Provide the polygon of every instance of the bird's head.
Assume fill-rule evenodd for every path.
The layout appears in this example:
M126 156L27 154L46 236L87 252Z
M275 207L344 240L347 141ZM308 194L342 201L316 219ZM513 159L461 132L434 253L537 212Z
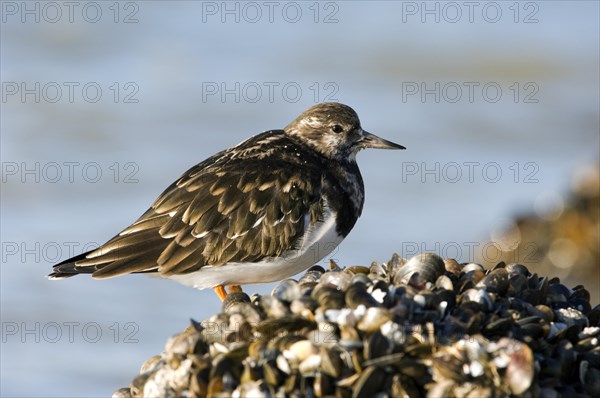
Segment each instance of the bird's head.
M285 128L285 133L303 142L324 156L331 159L354 161L357 152L362 149L369 148L392 149L405 149L405 147L381 138L362 129L357 113L349 106L338 103L321 103L306 110Z

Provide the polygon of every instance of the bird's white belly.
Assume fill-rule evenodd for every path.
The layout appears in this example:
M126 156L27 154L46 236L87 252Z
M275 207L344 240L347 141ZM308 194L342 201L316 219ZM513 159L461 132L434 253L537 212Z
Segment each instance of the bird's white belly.
M274 258L268 258L260 262L252 263L230 263L220 266L204 266L198 271L187 274L169 276L168 278L188 286L200 289L211 288L220 285L231 285L272 282L288 278L299 273L318 262L332 252L340 243L344 239L336 231L335 213L327 209L324 215L324 220L311 226L309 216L306 216L305 223L308 227L302 242L297 249L286 252L280 257Z

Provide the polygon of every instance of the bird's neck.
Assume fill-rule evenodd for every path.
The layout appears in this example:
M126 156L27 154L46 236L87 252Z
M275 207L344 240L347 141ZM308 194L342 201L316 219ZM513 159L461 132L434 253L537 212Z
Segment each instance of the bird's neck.
M324 192L328 193L325 198L336 215L336 227L338 234L345 237L353 227L362 212L364 201L364 188L363 181L358 168L355 162L332 162L324 168L326 171L323 176Z
M356 162L349 160L344 162L334 162L330 167L331 172L339 183L340 187L352 200L353 207L360 213L362 210L364 202L364 185L361 173Z

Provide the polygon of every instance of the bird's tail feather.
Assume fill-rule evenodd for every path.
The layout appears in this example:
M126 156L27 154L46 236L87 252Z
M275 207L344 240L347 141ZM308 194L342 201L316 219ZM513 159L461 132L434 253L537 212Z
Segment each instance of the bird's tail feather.
M71 277L81 273L92 273L96 270L92 267L88 268L77 268L75 263L80 260L85 259L87 255L94 250L89 251L79 255L66 260L54 266L53 267L53 272L47 276L50 279L62 279Z

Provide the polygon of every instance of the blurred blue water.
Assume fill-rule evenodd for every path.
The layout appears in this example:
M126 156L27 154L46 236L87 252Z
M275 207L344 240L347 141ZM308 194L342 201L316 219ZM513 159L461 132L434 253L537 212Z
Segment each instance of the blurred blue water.
M28 2L28 7L40 9L40 23L22 10L22 2L2 2L1 75L2 236L1 299L2 331L1 396L105 396L129 382L143 360L158 352L167 336L184 328L189 318L204 319L220 307L212 291L198 292L171 282L136 276L96 282L85 276L52 283L44 278L53 264L90 246L101 244L140 215L166 186L193 164L262 130L283 127L308 106L324 100L338 100L356 108L365 129L406 146L406 152L367 151L358 155L367 193L363 217L332 256L344 265L384 261L395 251L408 256L413 248L441 251L469 262L468 245L489 239L490 231L518 212L530 210L537 196L547 191L567 192L572 172L580 165L599 158L598 2L537 2L477 3L471 24L465 7L460 18L442 3L430 2L426 6L440 11L438 23L434 14L421 14L422 2L318 2L318 23L314 23L315 3L278 3L270 23L266 6L258 2L263 17L253 24L253 9L231 1L226 6L241 11L239 24L232 13L221 16L222 2L152 2L119 2L118 24L111 3L98 3L103 15L97 23L89 23L78 11L90 3L78 3L72 24L62 2L63 17L52 24L53 13L39 2ZM40 82L39 103L33 94L9 94L24 81L28 90ZM434 93L409 95L408 91L424 83L429 90L440 84L438 103ZM103 93L94 104L81 91L90 82ZM208 88L233 88L239 82L239 94L209 95ZM272 285L247 286L250 292L270 292ZM62 88L62 98L53 103L54 95L52 81ZM496 103L493 91L482 93L485 85L503 90ZM66 81L77 85L70 103ZM298 22L290 23L297 8L303 12ZM453 102L457 87L462 90L462 99ZM131 12L138 22L122 23ZM468 83L475 89L472 102L468 97ZM494 3L503 13L494 21ZM257 88L263 97L252 103ZM125 102L129 93L137 103ZM275 87L270 102L268 86ZM322 23L327 16L338 22ZM455 178L456 165L463 175Z

